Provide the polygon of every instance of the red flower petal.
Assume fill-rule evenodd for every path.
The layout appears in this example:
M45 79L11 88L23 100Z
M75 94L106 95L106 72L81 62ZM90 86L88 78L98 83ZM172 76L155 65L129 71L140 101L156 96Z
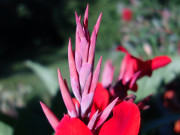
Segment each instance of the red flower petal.
M82 121L77 118L71 118L67 115L66 114L60 122L56 129L55 135L93 135L91 131L88 128Z
M155 57L152 61L151 65L151 69L154 70L164 66L170 63L171 61L171 59L169 57L165 56L157 56L159 57Z
M98 109L99 111L100 112L105 109L109 102L109 94L107 90L103 88L102 84L100 83L98 83L95 91L93 102L93 104L91 112L91 117Z
M140 124L140 113L138 108L134 103L126 101L123 101L114 107L113 112L113 117L109 120L103 124L102 128L100 130L99 135L138 135Z

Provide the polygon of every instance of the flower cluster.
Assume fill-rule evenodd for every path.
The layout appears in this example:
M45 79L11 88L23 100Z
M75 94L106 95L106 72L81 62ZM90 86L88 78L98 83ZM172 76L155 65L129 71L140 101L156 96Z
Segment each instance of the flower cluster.
M170 59L165 56L158 57L152 60L146 61L144 62L139 59L134 57L121 47L117 49L126 53L126 55L123 61L120 69L120 73L117 81L115 85L112 85L114 70L114 68L111 61L107 61L103 72L102 83L98 83L100 72L102 58L101 56L94 71L95 48L98 31L100 24L102 13L100 15L94 27L92 34L90 35L88 29L88 6L87 6L84 17L83 21L83 25L81 25L81 16L78 16L75 11L76 25L76 35L75 52L73 52L71 43L71 39L69 39L68 52L68 56L70 75L72 92L76 98L72 98L68 87L66 81L62 76L60 71L58 68L58 77L60 88L61 93L67 110L67 115L66 113L60 122L58 119L45 104L41 103L42 108L49 122L55 131L55 135L65 135L63 134L72 135L117 135L137 135L139 131L140 123L140 113L139 109L137 105L133 103L132 97L128 97L126 91L130 89L136 91L137 87L136 80L146 75L150 76L153 70L163 66L169 63Z

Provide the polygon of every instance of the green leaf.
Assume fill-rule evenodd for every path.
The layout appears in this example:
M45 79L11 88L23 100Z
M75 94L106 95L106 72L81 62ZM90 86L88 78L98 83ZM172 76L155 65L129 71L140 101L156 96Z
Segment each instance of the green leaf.
M13 128L9 126L2 122L0 122L0 135L12 135L13 133Z
M34 71L35 74L42 80L49 91L49 92L52 96L56 94L58 88L58 84L56 72L46 67L32 61L27 61L26 60L25 65L33 71Z

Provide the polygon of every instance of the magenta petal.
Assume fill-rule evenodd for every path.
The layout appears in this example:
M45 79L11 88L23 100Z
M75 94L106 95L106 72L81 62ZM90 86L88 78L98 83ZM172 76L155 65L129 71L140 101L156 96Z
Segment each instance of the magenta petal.
M88 13L89 9L89 5L88 3L85 11L84 19L84 23L83 21L85 29L88 29Z
M81 90L84 90L85 85L88 78L92 70L92 66L88 63L84 63L86 64L83 64L81 69L79 73L80 84L81 86Z
M94 65L93 61L94 62L95 51L96 41L96 33L97 32L93 31L91 38L89 50L88 63Z
M95 128L97 129L99 127L103 124L108 117L112 110L118 100L118 98L117 98L114 100L105 108L100 116L100 117Z
M95 32L96 30L96 36L98 33L99 28L100 24L102 15L102 11L99 16L95 26L94 27Z
M108 88L112 83L114 74L114 67L111 60L107 60L105 64L104 69L102 73L102 77L101 81L104 88Z
M75 111L73 112L77 115L75 107L70 94L69 91L68 87L67 89L66 82L65 84L60 71L58 68L58 77L60 88L61 94L62 96L67 109L67 110L71 112L71 111Z
M81 38L85 37L81 23L79 18L76 12L75 13L76 22L77 26L80 39Z
M90 88L90 92L94 93L95 90L99 79L100 72L102 59L102 56L101 56L95 70L93 76L91 86Z
M100 130L99 135L138 135L139 130L140 126L140 112L138 108L134 103L126 101L123 101L114 107L113 111L113 115L111 119L110 119L106 122L105 122Z
M59 120L54 114L46 105L41 102L40 103L42 108L49 122L53 128L55 130L58 125L59 121Z
M91 72L88 77L85 85L84 90L82 94L82 97L86 96L88 94L91 83L92 76L92 72Z
M93 115L88 124L89 125L87 125L90 130L93 130L93 128L98 116L98 109Z
M100 83L98 83L94 94L93 105L91 110L91 114L90 116L91 118L93 114L98 110L99 110L99 112L103 111L107 106L109 104L109 100L110 96L107 89L103 88L102 84Z
M77 118L71 118L67 115L65 115L60 122L55 131L56 131L55 134L56 135L93 135L91 131L89 129L82 121Z
M94 93L90 93L88 94L82 98L81 103L81 116L84 117L86 116L86 112L89 112L93 102L93 99Z

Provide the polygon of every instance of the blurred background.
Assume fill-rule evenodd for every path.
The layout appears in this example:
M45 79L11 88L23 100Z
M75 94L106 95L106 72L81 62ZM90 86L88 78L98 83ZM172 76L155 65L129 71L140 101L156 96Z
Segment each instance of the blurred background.
M112 60L115 67L115 74L114 81L118 74L121 62L124 54L115 51L116 47L120 45L124 46L131 54L144 60L151 59L156 56L161 55L167 55L172 59L172 63L165 67L154 72L151 78L145 77L138 81L139 89L135 95L137 95L136 103L151 94L153 95L148 102L150 108L140 113L142 117L141 134L146 135L156 134L157 135L175 135L180 134L180 1L178 0L99 0L29 0L0 0L0 60L1 64L0 69L0 135L40 135L38 134L49 135L54 133L45 117L39 104L39 101L42 101L49 106L58 117L62 118L66 110L60 94L57 79L57 66L61 69L63 77L66 78L69 85L69 76L67 56L67 43L70 36L72 39L72 43L74 43L75 31L75 22L74 11L83 16L87 3L89 3L89 29L91 33L98 17L101 11L103 13L96 49L96 61L102 54L103 58L103 63L108 59Z

